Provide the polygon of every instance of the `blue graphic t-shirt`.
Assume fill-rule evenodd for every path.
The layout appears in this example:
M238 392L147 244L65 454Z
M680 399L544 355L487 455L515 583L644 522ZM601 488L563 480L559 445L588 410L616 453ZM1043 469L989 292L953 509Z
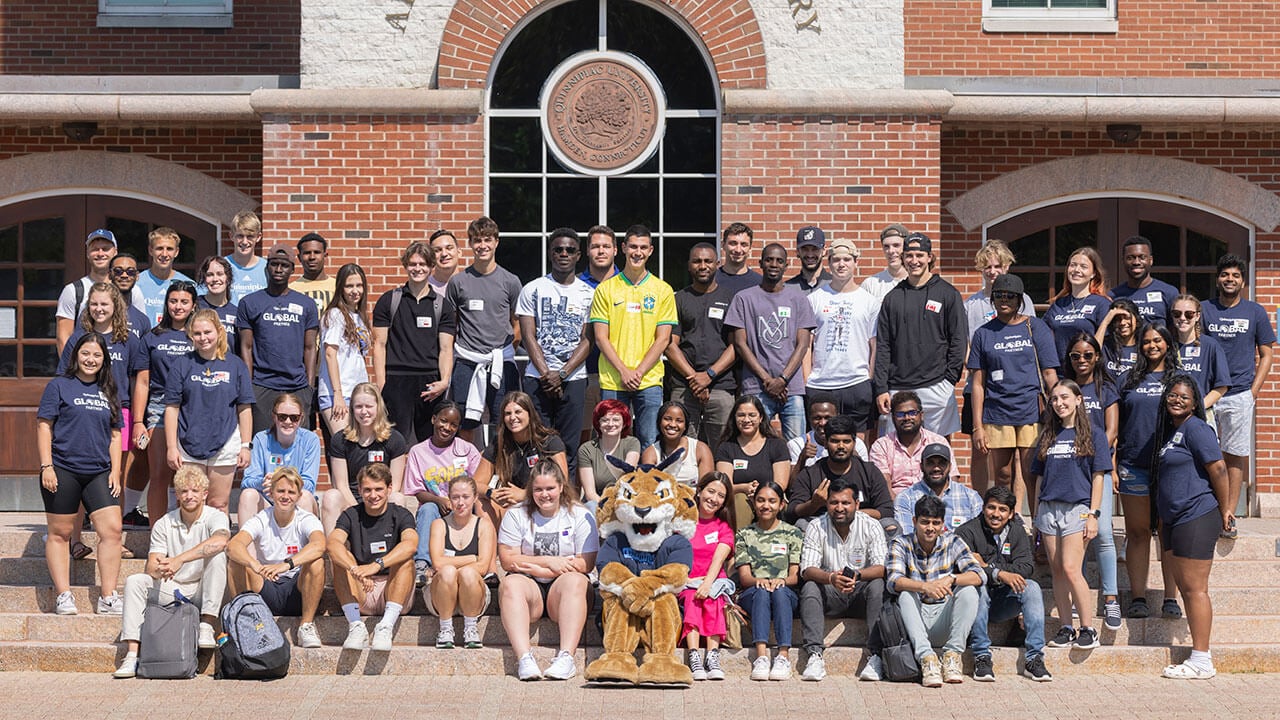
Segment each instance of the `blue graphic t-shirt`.
M1206 335L1199 338L1197 342L1178 346L1178 351L1183 369L1195 379L1201 396L1215 388L1230 386L1231 381L1228 370L1228 361L1220 343L1211 336Z
M1136 304L1143 320L1160 322L1172 327L1170 315L1173 303L1179 292L1175 287L1152 276L1150 284L1141 288L1133 288L1127 283L1122 283L1111 289L1110 294L1113 299L1127 298Z
M188 276L175 270L171 270L171 276L165 279L156 278L149 269L138 274L136 284L133 289L131 295L132 304L145 316L153 328L162 321L166 293L170 285L175 282L193 282Z
M1160 398L1164 388L1164 372L1152 372L1136 386L1122 391L1120 402L1120 420L1118 440L1118 461L1120 465L1146 470L1150 467L1154 445L1154 436L1159 412Z
M193 352L173 362L168 374L165 391L165 405L180 407L178 425L179 442L188 455L198 459L213 457L226 443L238 426L237 405L253 405L254 396L247 369L242 359L229 353L224 359L205 359Z
M163 400L169 370L177 359L191 352L193 347L185 332L181 330L171 329L158 332L152 331L143 336L146 364L144 368L150 370L149 383L149 392L152 399Z
M304 356L311 346L304 341L307 330L319 330L319 321L314 301L301 293L289 289L277 297L262 289L248 295L238 303L236 326L239 330L250 329L253 334L253 384L276 391L294 391L308 386Z
M249 294L267 288L266 268L267 263L264 259L255 257L256 263L250 268L239 265L234 259L234 255L229 255L225 257L232 267L232 277L228 289L228 296L231 303L238 305L241 299Z
M1202 304L1202 313L1206 330L1223 346L1230 375L1230 389L1227 396L1249 391L1256 376L1257 347L1275 343L1277 338L1267 313L1260 304L1242 299L1235 306L1228 308L1222 305L1219 298Z
M1105 415L1107 409L1119 402L1119 394L1114 384L1110 383L1102 384L1094 383L1080 385L1086 408L1089 413L1092 426L1105 429Z
M1156 486L1155 500L1158 513L1163 523L1172 526L1196 519L1217 509L1219 504L1212 490L1206 466L1223 458L1215 432L1203 421L1193 416L1176 429L1160 449L1160 461Z
M974 333L970 349L968 369L983 371L985 392L982 422L988 424L1021 426L1038 423L1040 413L1038 395L1041 389L1041 370L1060 367L1051 331L1043 321L1029 317L1023 322L1009 326L997 319L988 322Z
M111 430L121 428L121 419L118 413L112 413L109 402L96 382L86 383L77 378L61 375L51 379L45 387L37 413L38 419L52 421L52 461L55 466L78 474L95 475L110 469Z
M1043 477L1040 493L1040 500L1089 505L1091 500L1093 474L1109 472L1112 468L1105 431L1099 427L1091 426L1091 433L1094 451L1092 455L1078 456L1076 449L1076 429L1064 428L1058 433L1043 460L1036 454L1031 467L1032 474Z
M146 366L145 349L141 341L131 333L125 343L112 342L109 335L102 335L107 341L112 377L116 385L117 398L121 408L130 408L132 384L129 379ZM65 345L56 371L58 375L64 374L70 365L72 352L76 343L85 333L82 327L77 327Z
M1065 365L1069 349L1068 344L1073 336L1082 332L1093 335L1111 307L1111 300L1101 295L1090 294L1082 298L1076 298L1070 295L1059 298L1047 310L1043 319L1053 332L1059 362Z

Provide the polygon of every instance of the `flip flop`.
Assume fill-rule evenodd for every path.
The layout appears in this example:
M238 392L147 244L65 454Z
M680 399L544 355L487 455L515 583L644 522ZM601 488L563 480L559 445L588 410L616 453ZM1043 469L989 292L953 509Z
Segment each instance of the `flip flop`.
M71 545L70 554L73 559L80 560L87 558L94 550L80 541L77 541Z

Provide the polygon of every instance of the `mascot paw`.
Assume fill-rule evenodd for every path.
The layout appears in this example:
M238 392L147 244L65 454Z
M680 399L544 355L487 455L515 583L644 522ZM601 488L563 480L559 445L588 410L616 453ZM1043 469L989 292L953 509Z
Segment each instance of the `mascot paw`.
M639 683L644 684L677 685L691 686L693 682L691 670L672 655L647 654L643 663L639 668Z
M639 679L639 669L635 658L631 653L607 652L586 666L584 677L588 682L625 682L635 684Z

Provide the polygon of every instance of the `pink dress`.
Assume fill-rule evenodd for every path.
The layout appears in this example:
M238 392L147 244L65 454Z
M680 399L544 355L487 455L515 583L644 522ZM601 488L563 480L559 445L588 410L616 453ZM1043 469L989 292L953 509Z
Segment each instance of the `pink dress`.
M716 578L726 578L725 566L733 559L734 531L728 524L718 518L708 519L699 519L691 544L693 549L693 562L690 573L690 578L700 578L705 576L718 545L726 545L730 551ZM726 632L725 611L726 599L722 596L712 596L705 599L695 599L696 586L683 589L679 594L684 613L682 638L693 630L704 636L714 636L723 639Z

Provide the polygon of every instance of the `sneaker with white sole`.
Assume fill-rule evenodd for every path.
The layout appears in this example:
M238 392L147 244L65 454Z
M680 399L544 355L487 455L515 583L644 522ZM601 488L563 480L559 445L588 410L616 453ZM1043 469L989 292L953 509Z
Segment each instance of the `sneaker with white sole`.
M920 661L921 671L921 682L924 687L937 688L943 685L942 665L935 653L930 652Z
M687 651L687 663L691 671L693 680L698 681L703 681L707 680L707 674L700 651L696 649L691 649Z
M577 672L576 663L572 654L566 651L561 651L554 659L543 674L544 679L559 680L568 680L574 677Z
M199 649L212 649L217 647L214 629L211 624L204 622L200 622L198 628L198 642L197 644Z
M375 626L371 644L371 650L381 652L387 652L391 651L393 645L394 625L380 622Z
M1122 616L1120 605L1117 600L1104 601L1104 607L1105 625L1106 629L1113 631L1121 630Z
M1074 648L1085 650L1097 648L1100 644L1097 630L1091 627L1081 627L1074 642Z
M718 648L708 650L705 659L706 665L707 679L713 681L721 681L725 679L725 674L720 664L720 652Z
M541 680L543 675L532 653L528 652L518 659L517 674L519 680L526 681Z
M126 679L136 677L138 662L138 658L135 654L124 658L118 668L113 673L113 677L119 679Z
M1076 639L1076 633L1073 627L1069 626L1061 626L1059 630L1047 644L1049 647L1058 648L1071 647L1074 643Z
M991 655L980 655L973 658L973 680L981 682L994 682L995 680Z
M55 602L55 613L59 615L75 615L79 613L72 592L66 591L58 595Z
M758 656L753 662L749 680L756 681L767 681L769 678L771 666L770 658L766 655Z
M962 657L960 653L955 651L945 651L941 660L943 681L950 684L958 684L964 681Z
M781 681L790 680L792 673L792 667L788 657L780 655L774 659L769 675L769 680L774 681Z
M298 643L301 648L318 648L322 647L316 624L312 622L300 624L297 630Z
M1036 682L1052 682L1052 676L1046 668L1042 656L1038 656L1025 662L1022 674Z
M99 598L96 609L96 613L100 615L119 616L123 615L123 598L117 593L113 593L109 596L104 596Z
M452 649L455 644L455 633L452 621L446 622L442 622L439 628L435 644L436 649Z
M463 644L466 649L482 649L483 645L478 627L478 625L464 625L463 630Z
M811 654L808 659L801 677L801 681L817 682L823 680L826 676L825 662L820 654Z
M883 680L883 663L881 659L878 655L870 655L864 668L858 676L860 681L877 682Z
M350 623L347 637L342 646L344 650L362 650L368 647L369 639L369 635L368 630L363 621L356 621Z

